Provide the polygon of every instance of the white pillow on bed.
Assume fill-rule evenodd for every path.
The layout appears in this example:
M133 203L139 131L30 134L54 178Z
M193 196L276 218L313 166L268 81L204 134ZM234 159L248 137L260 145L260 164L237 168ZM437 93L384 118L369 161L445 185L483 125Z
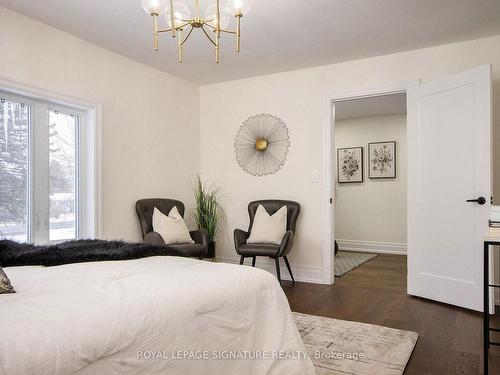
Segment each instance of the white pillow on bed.
M261 243L280 244L285 234L287 227L287 206L282 207L272 215L269 214L262 205L258 205L252 226L250 235L246 243Z
M170 211L168 217L155 207L154 209L152 221L153 231L161 235L166 245L177 244L190 244L194 243L189 233L189 231L182 217L175 206Z

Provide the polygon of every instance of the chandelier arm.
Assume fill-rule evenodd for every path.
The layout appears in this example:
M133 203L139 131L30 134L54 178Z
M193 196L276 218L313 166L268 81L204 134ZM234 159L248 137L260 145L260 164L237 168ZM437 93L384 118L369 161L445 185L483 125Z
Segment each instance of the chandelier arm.
M172 35L172 37L175 37L176 31L174 19L174 13L173 0L170 0L170 13L169 11L170 24L172 25L171 29Z
M216 28L217 38L220 38L221 23L220 20L220 0L216 0Z
M203 23L213 31L216 31L216 27L215 27L208 22L212 22L214 20L204 20ZM235 34L236 36L237 32L236 30L225 29L221 28L220 31L224 33Z
M200 18L199 4L199 0L195 0L195 18L198 19Z
M172 28L165 28L163 29L158 29L157 32L158 33L171 32L172 30Z
M216 27L215 27L208 22L213 22L213 19L210 20L205 20L204 19L203 24L208 27L214 31L216 30Z
M181 25L175 27L176 32L177 31L184 28L186 26L191 24L191 21L187 21ZM172 28L165 28L163 29L158 29L157 31L158 33L171 32L172 30Z
M191 25L191 21L189 20L184 21L185 20L180 20L182 21L186 22L180 25L175 27L175 28L177 31L184 28L185 26L190 25Z
M220 0L216 0L216 32L215 30L216 36L215 57L215 62L219 64L220 58L220 48L221 22L220 17L221 19L220 12Z
M224 29L219 30L224 33L232 34L236 35L238 34L237 31L234 30Z
M158 16L157 14L153 14L153 45L154 51L158 51Z
M215 62L218 63L220 62L220 30L219 30L216 37L215 54Z
M236 39L236 52L240 52L240 43L241 25L241 15L238 15L236 16L237 20Z
M201 28L204 33L206 36L214 46L216 46L216 42L210 37L206 30L204 26L201 27L203 28Z
M182 41L182 29L179 29L178 32L178 39L177 37L178 43L178 59L179 63L182 63L183 61L183 49L181 41Z
M191 28L186 36L182 41L181 43L180 41L180 43L181 48L190 36L192 32L194 29L194 28L192 25Z

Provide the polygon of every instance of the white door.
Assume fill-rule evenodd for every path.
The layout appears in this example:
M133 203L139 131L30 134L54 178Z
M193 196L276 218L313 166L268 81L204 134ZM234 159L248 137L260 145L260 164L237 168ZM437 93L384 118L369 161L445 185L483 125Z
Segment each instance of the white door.
M432 82L413 86L408 93L408 294L414 295L475 310L482 311L483 238L488 226L491 190L491 69L488 65ZM479 203L466 201L480 198Z

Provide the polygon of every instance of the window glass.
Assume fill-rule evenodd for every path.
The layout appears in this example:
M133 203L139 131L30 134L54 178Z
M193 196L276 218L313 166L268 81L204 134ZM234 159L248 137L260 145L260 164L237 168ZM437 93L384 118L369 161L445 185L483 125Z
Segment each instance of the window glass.
M20 241L29 241L29 222L28 217L29 203L29 148L30 109L28 105L7 100L0 97L0 237Z
M49 241L76 239L76 234L76 152L77 116L70 114L66 114L51 110L49 113Z

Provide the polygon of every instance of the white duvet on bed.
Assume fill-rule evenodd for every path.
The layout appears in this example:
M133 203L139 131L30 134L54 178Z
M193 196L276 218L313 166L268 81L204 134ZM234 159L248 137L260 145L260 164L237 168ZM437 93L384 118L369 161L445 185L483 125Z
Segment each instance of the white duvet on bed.
M181 374L254 375L273 374L294 375L315 374L311 361L303 356L304 346L294 322L285 296L274 276L265 271L249 267L218 263L213 263L178 257L149 257L136 260L71 264L54 267L10 267L4 269L16 290L16 294L0 295L0 374L26 374ZM217 358L230 355L249 358L228 360ZM208 360L185 359L193 356L209 358ZM260 355L270 359L258 360L250 359Z

